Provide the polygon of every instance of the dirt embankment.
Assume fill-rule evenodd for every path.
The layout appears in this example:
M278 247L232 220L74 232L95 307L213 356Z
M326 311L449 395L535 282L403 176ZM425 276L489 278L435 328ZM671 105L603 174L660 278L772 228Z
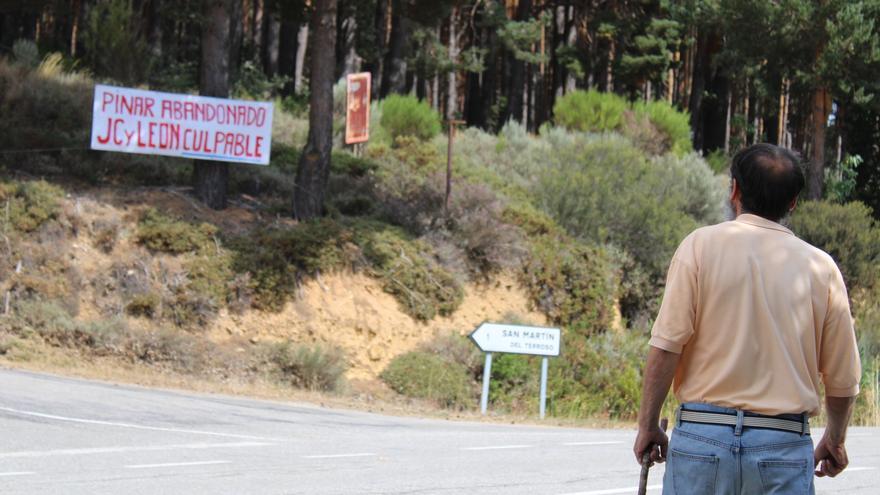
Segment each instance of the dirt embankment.
M444 332L468 332L484 321L507 319L511 317L534 324L546 324L546 318L543 314L530 310L526 295L511 276L503 275L490 282L481 285L469 284L465 287L465 298L459 309L449 317L440 317L428 322L418 322L400 310L398 301L383 291L379 282L362 274L335 274L310 281L303 285L300 296L295 302L288 303L279 314L251 311L241 315L222 314L211 327L210 338L221 340L243 336L254 339L290 339L299 343L331 343L345 350L351 365L348 377L354 379L374 379L395 356L413 349L436 334Z
M528 297L512 274L502 274L487 282L466 284L464 300L458 309L449 317L438 317L428 322L417 321L402 311L396 299L382 289L381 282L364 274L354 273L333 273L307 281L299 288L297 299L286 304L280 312L249 310L239 315L223 309L202 335L217 342L255 342L288 339L297 343L329 343L343 348L350 363L348 378L358 380L374 380L395 356L411 350L439 333L450 332L467 333L484 321L511 320L540 325L547 323L545 314L530 309ZM64 205L82 221L83 227L72 244L71 262L83 279L79 318L89 320L107 317L106 288L102 280L124 261L131 266L157 268L156 259L133 240L138 215L145 207L158 207L169 213L194 220L212 222L227 230L244 229L258 217L252 210L240 207L229 208L220 215L192 204L186 197L171 190L161 191L150 189L117 194L98 191L67 197ZM118 225L119 237L111 252L105 252L95 247L95 229L87 227L100 224ZM164 270L175 271L173 258L163 255L158 265ZM132 326L144 326L153 324L144 318L126 317Z

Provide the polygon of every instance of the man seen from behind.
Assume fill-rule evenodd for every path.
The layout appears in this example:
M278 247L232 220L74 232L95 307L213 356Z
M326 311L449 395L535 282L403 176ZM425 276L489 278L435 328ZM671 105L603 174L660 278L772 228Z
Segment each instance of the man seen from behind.
M663 483L663 494L813 494L813 475L836 477L848 464L844 438L862 373L847 293L841 273L830 256L796 237L779 222L793 210L805 181L796 157L789 151L770 144L758 144L740 151L732 160L730 202L737 219L694 231L681 243L670 264L663 301L652 331L645 373L638 434L633 450L639 460L649 451L654 462L668 461ZM660 410L671 385L680 405L670 441L658 425ZM814 451L808 419L820 412L820 382L824 389L828 424Z

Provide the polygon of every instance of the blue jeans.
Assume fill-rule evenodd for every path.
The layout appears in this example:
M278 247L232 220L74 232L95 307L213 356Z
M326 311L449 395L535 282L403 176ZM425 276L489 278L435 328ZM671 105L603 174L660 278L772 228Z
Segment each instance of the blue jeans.
M810 436L791 432L760 428L742 427L743 412L706 404L689 403L682 406L687 410L733 413L739 413L738 427L729 426L682 422L676 425L671 437L663 486L663 495L706 495L713 494L736 495L793 495L814 494L813 471L813 444Z

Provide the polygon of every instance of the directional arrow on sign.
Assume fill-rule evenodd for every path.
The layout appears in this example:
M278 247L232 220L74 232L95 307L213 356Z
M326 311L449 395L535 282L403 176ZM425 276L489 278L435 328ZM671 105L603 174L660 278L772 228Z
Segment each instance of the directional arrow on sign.
M496 352L548 356L559 356L561 346L561 329L555 328L489 323L483 323L471 333L470 337L482 352L492 353Z

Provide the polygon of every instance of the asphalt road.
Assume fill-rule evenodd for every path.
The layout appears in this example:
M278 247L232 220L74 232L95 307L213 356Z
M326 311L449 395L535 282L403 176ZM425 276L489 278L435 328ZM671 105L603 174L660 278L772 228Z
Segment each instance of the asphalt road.
M638 470L630 452L634 431L498 425L403 418L293 404L130 387L16 371L0 370L0 494L474 494L595 495L636 493ZM880 479L880 428L853 428L848 445L852 467L835 480L818 480L818 493L877 494ZM659 494L662 466L652 470L650 493Z

